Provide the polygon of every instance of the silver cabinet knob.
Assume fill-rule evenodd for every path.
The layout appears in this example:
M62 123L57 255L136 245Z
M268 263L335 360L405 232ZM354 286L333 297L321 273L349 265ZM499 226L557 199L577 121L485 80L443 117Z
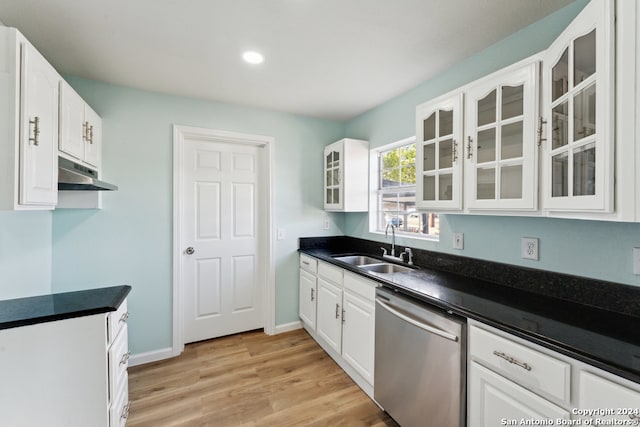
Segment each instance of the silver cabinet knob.
M188 247L185 252L187 253L185 254L191 255L195 253L195 251L193 247Z

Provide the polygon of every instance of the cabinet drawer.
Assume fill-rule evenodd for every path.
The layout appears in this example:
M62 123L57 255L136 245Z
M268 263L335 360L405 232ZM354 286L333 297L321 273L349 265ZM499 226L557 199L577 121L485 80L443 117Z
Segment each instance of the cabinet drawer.
M114 312L109 313L107 323L107 330L108 344L110 345L116 338L118 334L121 329L126 323L128 317L127 300L125 299L118 309Z
M344 273L344 288L349 290L354 293L370 301L375 301L375 290L377 286L376 282L369 280L350 272L346 271Z
M130 403L128 399L128 387L125 386L119 390L116 394L115 399L110 408L109 413L109 427L124 427L126 424L129 415Z
M318 275L336 284L343 285L343 269L324 262L319 261L318 264Z
M472 325L469 328L469 353L471 358L525 387L548 397L554 398L561 402L570 403L570 373L571 369L569 364L543 353L536 349L513 341Z
M128 349L128 331L126 325L125 325L120 332L108 352L109 376L110 401L114 402L115 398L114 394L123 387L123 383L126 387L129 354Z
M300 254L300 268L301 268L314 274L316 274L317 270L317 260L304 254Z

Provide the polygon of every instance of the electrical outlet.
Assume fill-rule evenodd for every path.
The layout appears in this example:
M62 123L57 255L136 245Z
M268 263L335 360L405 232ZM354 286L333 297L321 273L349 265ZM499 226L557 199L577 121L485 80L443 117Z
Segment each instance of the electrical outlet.
M455 232L457 233L453 233L453 248L461 250L464 249L464 235L463 233Z
M323 229L325 230L329 230L330 228L330 222L329 218L325 218L323 221Z
M285 229L281 228L278 228L277 231L277 240L284 240L286 237L286 233Z
M524 259L539 260L539 251L538 247L539 239L537 238L532 238L522 237L522 258Z
M634 275L640 275L640 248L634 247L632 251L633 261L633 271Z

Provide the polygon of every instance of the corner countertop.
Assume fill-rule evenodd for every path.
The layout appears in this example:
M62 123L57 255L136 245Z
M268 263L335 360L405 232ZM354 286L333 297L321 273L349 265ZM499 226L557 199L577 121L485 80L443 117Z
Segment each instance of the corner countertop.
M640 382L640 318L628 313L613 311L608 307L599 307L563 298L559 298L472 277L434 268L421 266L410 272L386 274L364 272L355 266L336 260L332 256L338 254L345 255L354 253L372 255L362 250L346 252L343 245L323 248L318 245L301 246L300 252L362 275L400 293L463 317L475 319L635 382Z
M79 291L51 294L0 301L0 330L37 324L42 323L109 312L117 310L131 290L131 286L124 285L120 286L108 287Z

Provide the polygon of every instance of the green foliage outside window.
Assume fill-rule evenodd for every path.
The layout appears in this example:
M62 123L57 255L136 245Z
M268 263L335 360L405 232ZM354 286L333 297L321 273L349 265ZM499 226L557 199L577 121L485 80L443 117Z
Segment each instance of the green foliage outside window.
M387 151L381 154L381 160L382 178L381 187L387 187L409 185L414 185L416 181L416 172L415 168L416 156L416 147L414 143L410 145Z

